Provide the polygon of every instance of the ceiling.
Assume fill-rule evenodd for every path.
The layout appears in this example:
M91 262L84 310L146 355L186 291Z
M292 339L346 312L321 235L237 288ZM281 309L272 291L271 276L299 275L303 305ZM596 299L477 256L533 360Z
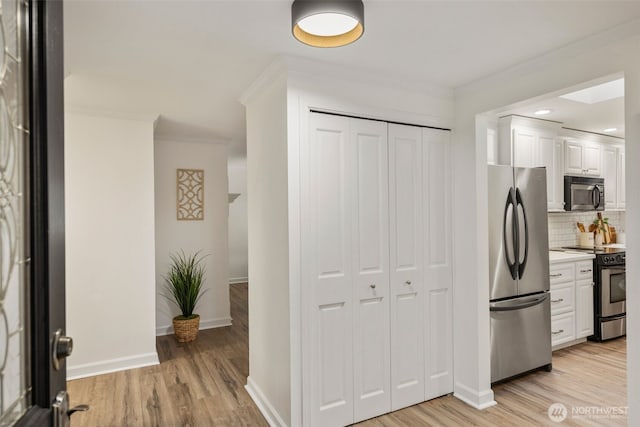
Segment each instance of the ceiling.
M620 96L607 100L590 104L566 99L557 96L553 96L522 105L499 112L496 116L503 116L511 114L561 122L563 127L597 133L621 138L625 138L625 114L624 97ZM548 114L536 116L535 112L543 109L550 110ZM608 130L615 127L615 131Z
M340 66L370 70L393 81L410 80L455 88L581 39L640 17L640 2L592 1L586 2L562 1L385 1L365 0L366 31L362 39L352 45L335 49L310 48L294 40L290 32L290 0L234 1L146 0L113 1L76 0L65 2L65 98L69 105L129 114L160 114L156 133L166 137L229 140L232 156L244 156L245 126L244 109L238 100L241 94L274 59L282 55L296 56ZM613 102L611 108L619 110L619 102ZM601 111L592 117L604 117Z

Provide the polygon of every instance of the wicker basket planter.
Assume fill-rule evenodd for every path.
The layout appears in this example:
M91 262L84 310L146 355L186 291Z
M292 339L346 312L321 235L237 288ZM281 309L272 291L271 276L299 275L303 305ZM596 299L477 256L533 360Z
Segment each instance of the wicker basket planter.
M174 334L175 334L177 341L182 343L194 341L196 339L199 328L200 315L194 315L190 318L185 318L182 316L178 316L173 319Z

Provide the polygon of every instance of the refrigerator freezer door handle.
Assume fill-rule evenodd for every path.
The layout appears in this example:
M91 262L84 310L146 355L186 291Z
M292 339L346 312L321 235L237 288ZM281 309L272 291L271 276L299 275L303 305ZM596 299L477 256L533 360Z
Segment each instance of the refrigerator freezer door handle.
M538 297L518 304L512 305L502 305L505 303L490 303L490 310L495 312L500 311L509 311L518 310L531 307L542 303L548 298L548 294L544 292L544 294Z
M516 189L516 206L521 206L522 208L525 236L524 235L525 240L524 255L522 262L520 262L519 258L516 259L518 263L518 277L522 278L525 270L528 257L529 243L529 233L527 216L525 207L523 203L521 195L519 189ZM517 239L519 240L520 235ZM518 232L519 234L519 227Z
M517 270L518 272L517 261L518 257L517 250L517 246L515 241L510 242L513 249L514 257L513 263L509 258L509 243L507 239L507 227L512 226L512 240L516 237L513 223L509 225L507 223L507 218L510 205L512 208L512 221L516 214L516 206L514 202L515 200L514 189L510 188L505 205L503 221L503 243L505 260L509 269L511 276L515 281L517 278Z

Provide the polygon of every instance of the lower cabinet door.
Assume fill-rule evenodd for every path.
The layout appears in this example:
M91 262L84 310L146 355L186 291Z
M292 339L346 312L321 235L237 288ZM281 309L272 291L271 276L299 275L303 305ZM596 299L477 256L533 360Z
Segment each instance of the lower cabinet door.
M576 319L576 338L581 338L593 335L594 331L594 310L593 303L594 299L593 288L593 282L591 279L576 282L576 307L575 311Z
M575 339L575 313L573 312L552 316L551 323L551 330L552 346L554 347L573 340Z

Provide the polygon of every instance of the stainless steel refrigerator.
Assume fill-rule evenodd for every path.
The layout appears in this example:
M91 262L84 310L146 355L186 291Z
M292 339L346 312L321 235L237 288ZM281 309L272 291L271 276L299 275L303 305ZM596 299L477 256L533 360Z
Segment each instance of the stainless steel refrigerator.
M541 367L551 370L551 346L548 233L547 222L547 192L545 168L515 168L508 166L488 166L489 202L490 308L491 344L491 381L496 382Z

